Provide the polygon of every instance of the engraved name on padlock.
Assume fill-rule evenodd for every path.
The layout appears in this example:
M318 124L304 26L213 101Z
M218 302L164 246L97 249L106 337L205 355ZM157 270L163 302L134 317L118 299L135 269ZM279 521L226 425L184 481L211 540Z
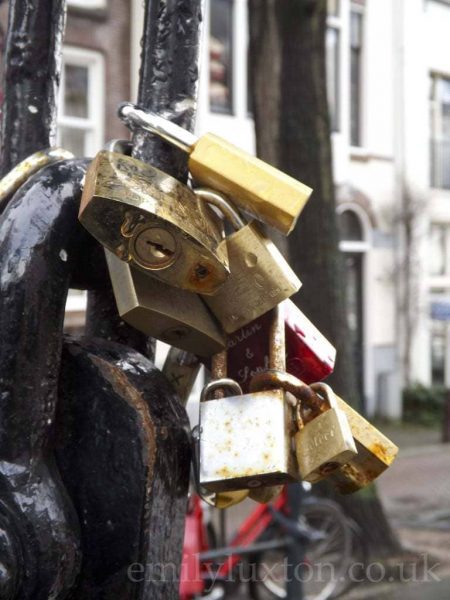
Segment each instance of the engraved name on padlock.
M280 304L285 324L286 350L286 371L308 384L319 381L331 374L334 368L336 356L336 349L291 300L286 300ZM244 392L248 392L250 381L254 375L269 369L269 347L270 313L267 313L227 337L228 359L228 375L240 384Z
M153 113L141 109L129 103L123 103L119 109L119 115L128 126L142 128L157 134L189 154L189 169L195 181L200 185L209 186L233 198L240 207L254 217L278 229L286 235L292 231L300 213L304 207L312 192L311 188L219 137L212 134L206 134L199 139L189 132L175 124Z
M305 424L295 435L296 454L302 479L314 483L324 478L341 465L345 464L357 454L357 450L347 418L344 412L338 408L337 400L331 388L325 384L311 384L312 389L320 393L327 402L329 409Z
M120 260L112 253L107 250L105 252L113 289L119 314L124 321L148 335L183 350L206 357L218 352L225 347L225 338L213 317L197 295L181 289L176 289L163 282L150 277L143 272Z
M301 285L300 281L275 245L264 233L257 222L246 223L230 201L226 198L209 189L196 189L195 192L198 197L219 209L235 230L221 242L226 247L229 261L230 275L221 288L219 293L214 296L206 296L204 300L227 333L231 333L251 322L297 292Z
M115 152L101 151L92 162L87 173L80 208L79 219L92 235L109 250L123 260L161 280L173 286L207 294L216 293L229 274L228 261L218 221L213 215L204 211L201 202L189 188L174 178L150 165L136 159Z

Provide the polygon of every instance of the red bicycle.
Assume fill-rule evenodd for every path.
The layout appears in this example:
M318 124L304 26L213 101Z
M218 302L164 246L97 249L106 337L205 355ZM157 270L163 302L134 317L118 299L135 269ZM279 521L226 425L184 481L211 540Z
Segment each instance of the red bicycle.
M242 586L248 583L248 594L255 600L268 600L286 598L286 561L288 546L294 542L302 545L305 554L300 573L305 600L325 600L336 596L349 587L347 573L356 549L357 537L357 527L345 515L339 505L332 501L307 494L301 501L301 516L294 520L290 514L286 488L272 504L258 504L242 523L237 532L227 544L218 547L216 530L211 517L213 510L196 495L191 496L187 518L180 587L180 600L191 600L199 598L214 600L229 597L235 598Z

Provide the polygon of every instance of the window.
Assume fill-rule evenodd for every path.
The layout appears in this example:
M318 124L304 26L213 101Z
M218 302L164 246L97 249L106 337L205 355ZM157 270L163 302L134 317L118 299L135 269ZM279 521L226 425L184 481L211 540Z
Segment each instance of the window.
M340 70L339 49L340 51L340 31L338 27L332 26L328 26L326 34L326 62L327 84L327 90L330 118L330 123L332 131L339 131L339 104L340 88L339 84Z
M450 224L432 224L430 228L429 269L430 276L446 276L450 277Z
M430 154L431 162L431 186L439 188L450 189L450 78L432 75L431 80L431 97L430 108L431 142Z
M352 6L350 17L350 144L353 146L361 146L361 95L362 73L362 51L363 29L363 18L362 5L356 4Z
M365 230L361 219L355 210L341 205L338 209L338 220L340 239L340 249L344 253L346 300L346 308L348 331L352 347L352 353L356 371L359 396L364 399L364 281L365 253L369 250L369 245L365 238Z
M233 31L233 0L211 0L210 7L210 22L209 61L210 80L209 85L210 109L214 112L232 113L233 100L232 93L232 64L233 58L232 53Z
M103 145L104 97L104 77L102 56L98 53L76 48L65 47L63 51L63 60L59 101L58 108L58 143L63 147L71 151L77 156L88 156L93 154Z

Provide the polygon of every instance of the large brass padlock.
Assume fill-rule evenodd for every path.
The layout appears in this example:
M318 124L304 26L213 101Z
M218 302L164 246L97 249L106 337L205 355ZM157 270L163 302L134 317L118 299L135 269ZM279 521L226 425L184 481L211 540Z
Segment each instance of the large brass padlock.
M88 169L81 201L79 216L80 221L97 240L122 260L173 286L207 294L215 293L227 278L229 272L226 248L221 244L222 236L218 221L211 213L205 210L200 201L191 190L176 179L148 164L123 154L102 150L95 158Z
M205 357L219 352L225 345L225 337L211 314L198 296L186 290L174 288L163 282L148 276L143 272L122 261L109 251L105 250L108 268L119 314L124 321L150 336L186 351Z
M311 483L316 483L344 464L348 463L357 453L356 447L346 415L338 406L336 398L331 388L322 382L310 385L313 390L320 393L329 408L305 424L300 422L299 429L294 438L299 469L302 479ZM298 408L301 410L301 400Z
M141 109L130 103L123 103L119 109L119 115L130 128L142 128L157 134L189 154L189 169L195 181L200 185L206 185L233 198L240 207L254 217L278 229L286 235L291 232L312 191L309 187L215 135L209 133L199 139L183 128L155 114Z
M233 332L261 316L298 291L301 285L300 281L275 245L256 222L246 223L239 213L228 199L214 191L204 188L194 190L199 198L219 209L235 231L222 240L222 245L226 247L229 261L230 275L221 288L219 293L214 296L205 296L204 300L227 333Z
M291 439L293 420L292 408L286 400L284 390L277 389L247 394L238 393L231 396L213 399L209 398L215 390L221 390L231 385L240 389L237 383L222 377L209 383L203 390L200 403L199 477L201 486L211 492L233 491L278 485L295 481L298 477ZM280 345L280 341L284 336L284 324L279 317L278 310L274 309L274 326L271 331L272 363L276 364L279 359L284 361L284 344Z

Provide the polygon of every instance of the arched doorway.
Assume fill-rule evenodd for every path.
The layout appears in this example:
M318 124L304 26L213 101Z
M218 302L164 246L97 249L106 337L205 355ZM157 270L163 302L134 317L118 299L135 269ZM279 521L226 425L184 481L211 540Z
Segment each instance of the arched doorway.
M365 395L365 380L364 376L365 370L365 309L365 270L366 254L369 248L369 240L370 224L367 216L361 207L351 204L341 204L338 208L338 218L340 238L340 248L344 255L344 261L346 277L346 299L347 319L352 345L352 352L356 370L358 390L360 397L364 403Z

